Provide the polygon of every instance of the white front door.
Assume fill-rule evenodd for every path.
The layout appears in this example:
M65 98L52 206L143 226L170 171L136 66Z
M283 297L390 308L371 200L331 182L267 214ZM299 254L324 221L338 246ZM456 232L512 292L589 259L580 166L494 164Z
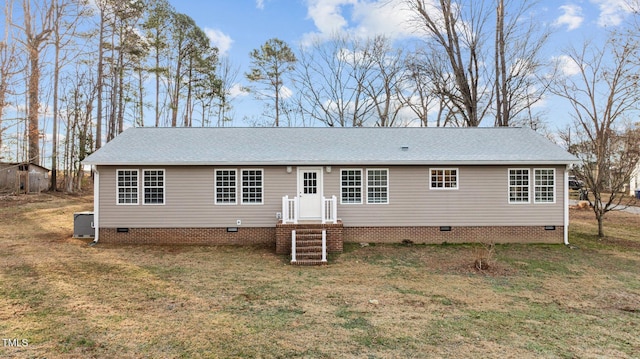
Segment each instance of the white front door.
M298 182L299 212L300 219L305 219L309 220L314 219L321 220L323 188L322 173L323 175L322 167L314 167L312 168L298 167Z

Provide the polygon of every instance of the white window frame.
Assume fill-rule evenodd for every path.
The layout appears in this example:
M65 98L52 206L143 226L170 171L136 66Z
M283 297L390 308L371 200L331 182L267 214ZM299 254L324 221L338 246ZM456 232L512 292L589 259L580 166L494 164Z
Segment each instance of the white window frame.
M155 206L160 205L165 205L166 201L166 188L165 190L166 182L166 169L157 168L159 169L152 168L147 169L142 169L142 173L141 180L142 187L141 191L142 195L142 204L145 205ZM145 177L147 171L162 171L162 186L151 186L147 187L145 184ZM146 188L162 188L162 203L146 203Z
M241 205L263 205L265 200L264 186L265 176L264 169L260 168L244 168L240 170L240 179L239 177L240 185L240 201ZM245 188L244 183L244 171L260 171L261 175L261 181L260 186L256 186L255 188L260 188L261 198L260 202L245 202L244 191ZM253 188L250 185L249 188Z
M533 198L535 204L556 204L556 186L557 180L555 168L533 168ZM553 178L553 185L538 185L536 182L536 171L551 171ZM552 201L546 200L538 200L536 194L536 190L539 188L551 188Z
M139 205L140 201L140 173L139 169L116 169L116 174L115 178L116 184L116 205L127 206ZM131 188L134 186L120 186L119 182L120 172L123 171L135 172L136 176L135 188L136 200L135 202L128 203L124 202L120 202L120 188Z
M382 205L389 204L390 193L389 188L390 179L389 168L366 168L366 192L367 204L378 205ZM386 171L386 186L370 186L369 183L370 171ZM370 187L384 187L386 190L386 202L370 202L369 191Z
M214 170L214 201L215 205L238 205L238 170L234 168L218 168ZM230 188L230 186L224 186L218 187L218 171L226 171L233 172L235 177L235 182L234 180L233 185L234 201L232 202L218 201L218 188ZM224 196L222 199L224 200Z
M363 196L364 196L363 192L364 176L362 168L342 168L340 171L340 203L346 205L363 204ZM360 186L344 186L343 183L344 182L343 177L343 173L347 171L355 171L359 172L360 176ZM359 189L360 193L359 200L354 202L344 200L344 192L343 192L345 188L354 189Z
M523 204L527 204L531 203L531 168L509 168L507 174L507 199L509 204L516 204L514 205ZM511 196L511 187L524 187L526 186L514 185L511 184L511 171L523 171L527 170L527 201L512 201Z
M439 168L429 168L429 190L458 190L460 185L459 178L459 168L448 168L443 167ZM445 171L455 171L455 187L447 187L445 186L447 182L446 179ZM443 171L442 177L442 181L443 187L432 186L434 185L433 176L434 176L433 171Z

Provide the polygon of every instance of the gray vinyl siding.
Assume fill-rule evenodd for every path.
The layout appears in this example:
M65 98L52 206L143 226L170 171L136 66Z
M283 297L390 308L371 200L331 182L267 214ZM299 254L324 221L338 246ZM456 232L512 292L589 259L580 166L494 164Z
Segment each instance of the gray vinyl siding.
M363 172L363 204L340 204L340 166L333 165L330 173L324 172L324 196L329 197L335 195L338 199L338 217L343 220L345 227L370 226L504 226L515 225L522 226L563 225L564 166L433 166L433 168L458 168L458 190L429 190L429 166L349 166L344 168L361 168ZM287 173L286 166L229 166L225 167L201 166L153 166L99 166L100 180L99 214L101 227L235 227L237 219L242 221L241 227L274 227L277 221L275 214L282 211L282 199L284 195L295 196L297 191L297 168L293 167L291 173ZM165 169L165 205L116 205L116 169ZM241 205L240 185L238 185L238 205L216 205L214 197L214 169L234 168L238 170L238 179L241 180L241 168L263 168L263 205ZM533 184L533 168L555 168L555 203L533 204L533 186L530 187L530 204L508 204L508 168L529 168L531 172L530 183ZM388 204L366 204L366 168L388 168Z
M564 166L441 166L397 166L383 167L389 169L389 204L363 204L338 204L338 217L343 220L345 227L356 226L492 226L563 225ZM531 172L530 183L533 183L533 168L555 168L555 193L556 199L555 203L533 203L533 186L530 187L531 204L508 204L508 172L509 168L529 168ZM458 168L458 190L429 189L429 168ZM325 193L337 193L338 199L340 194L339 179L340 173L339 169L325 176ZM362 167L364 177L367 167ZM366 187L362 194L366 196Z
M174 227L178 228L189 227L236 227L237 220L241 220L241 227L273 227L276 223L276 213L282 211L282 188L293 188L290 194L295 195L296 181L296 174L286 174L286 167L261 167L257 166L243 167L179 166L156 166L150 167L140 166L128 167L124 166L112 167L100 166L100 207L99 211L101 227L128 227L135 228ZM136 168L141 170L149 168L165 169L165 205L116 205L116 169ZM238 169L238 182L241 178L240 169L263 169L263 204L216 205L214 197L214 170L232 168ZM240 185L238 187L238 202L241 201Z

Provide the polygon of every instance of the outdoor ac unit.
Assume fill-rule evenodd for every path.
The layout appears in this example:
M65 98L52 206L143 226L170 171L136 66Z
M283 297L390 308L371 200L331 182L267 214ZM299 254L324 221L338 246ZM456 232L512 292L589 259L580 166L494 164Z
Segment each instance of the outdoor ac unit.
M95 238L94 219L94 212L78 212L74 214L74 231L73 238Z

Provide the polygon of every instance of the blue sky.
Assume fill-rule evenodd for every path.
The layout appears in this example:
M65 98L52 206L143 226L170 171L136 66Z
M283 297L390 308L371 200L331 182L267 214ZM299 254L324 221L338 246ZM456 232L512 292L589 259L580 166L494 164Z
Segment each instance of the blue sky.
M413 35L406 27L406 15L396 7L403 0L237 0L233 1L171 0L176 10L192 17L201 28L205 29L213 44L239 68L238 82L245 82L243 74L248 68L250 51L259 47L271 38L280 38L294 48L306 41L311 34L323 36L336 31L349 31L364 35L373 35L381 33L399 40ZM548 45L546 54L550 59L561 54L562 49L571 44L580 45L586 39L598 38L604 34L605 29L617 26L629 16L624 0L577 0L569 1L543 0L534 8L540 23L554 26L554 32ZM568 107L548 96L540 106L544 109L551 132L569 120ZM241 119L258 111L249 96L241 96L234 103L236 118L233 125L247 125Z

